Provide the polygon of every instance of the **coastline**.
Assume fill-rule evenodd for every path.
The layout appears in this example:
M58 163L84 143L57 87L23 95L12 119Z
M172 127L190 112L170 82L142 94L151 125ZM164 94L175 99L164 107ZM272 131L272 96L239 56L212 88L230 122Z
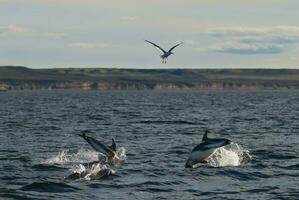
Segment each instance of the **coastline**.
M176 91L183 90L197 91L204 90L295 90L299 89L299 70L291 69L198 69L118 69L96 68L63 68L41 69L33 69L25 67L5 66L0 67L0 91L31 90L97 90L105 91L110 90L172 90Z

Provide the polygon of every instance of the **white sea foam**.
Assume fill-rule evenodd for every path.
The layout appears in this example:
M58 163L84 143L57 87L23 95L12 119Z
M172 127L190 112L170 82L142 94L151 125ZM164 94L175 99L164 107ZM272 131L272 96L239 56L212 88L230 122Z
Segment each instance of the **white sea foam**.
M103 155L97 152L88 150L80 150L77 152L72 153L67 150L65 150L56 155L51 158L47 159L44 163L50 165L65 165L69 166L72 173L68 178L84 178L85 180L89 180L98 179L106 176L115 174L116 173L109 164L103 162ZM112 159L111 164L114 165L119 165L123 164L126 160L126 149L122 147L117 149L115 157Z
M87 150L82 150L82 149L77 152L72 153L67 150L65 150L59 153L59 154L48 159L43 163L48 164L57 164L62 165L70 163L85 163L97 161L104 155L98 153L98 152ZM121 147L117 149L115 157L114 157L112 163L118 165L124 163L126 160L126 149L123 147Z
M249 161L252 158L250 154L249 155L249 151L243 148L239 145L235 143L231 143L231 144L217 149L214 154L213 154L207 159L208 165L215 167L234 166L238 166Z
M48 159L43 163L48 164L57 164L62 165L72 163L84 163L91 162L99 160L99 155L97 152L88 150L79 150L79 151L74 153L70 153L68 150L64 150L57 155L51 158Z
M111 165L98 163L92 163L94 164L86 165L80 164L71 169L72 173L73 176L75 174L79 177L77 178L82 178L86 180L90 180L103 178L103 177L115 174L116 172L109 166Z
M126 149L123 147L121 147L117 149L115 157L113 159L113 164L118 165L123 164L126 160Z

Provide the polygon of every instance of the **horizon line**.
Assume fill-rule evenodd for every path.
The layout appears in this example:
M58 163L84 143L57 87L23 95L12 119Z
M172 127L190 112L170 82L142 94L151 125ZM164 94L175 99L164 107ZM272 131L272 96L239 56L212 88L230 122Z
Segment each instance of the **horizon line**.
M76 67L78 66L72 67L65 66L59 67L38 67L34 66L16 65L0 65L0 67L22 67L32 69L123 69L150 70L171 70L175 69L186 70L197 70L195 69L201 70L199 69L205 70L209 70L232 69L264 69L275 70L275 69L279 70L284 69L288 69L299 70L299 66L287 67L281 67L277 66L271 67L123 67L107 66L103 66L99 67L95 66L81 67Z

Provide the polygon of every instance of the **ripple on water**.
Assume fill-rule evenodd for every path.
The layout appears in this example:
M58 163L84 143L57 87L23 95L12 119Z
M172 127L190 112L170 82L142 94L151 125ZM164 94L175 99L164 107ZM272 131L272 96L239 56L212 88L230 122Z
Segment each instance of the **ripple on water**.
M40 182L34 182L30 184L24 186L20 188L20 190L27 191L43 192L56 193L75 192L81 189L78 188L73 186L71 186L65 183L59 182L46 181L42 181Z
M97 91L47 91L30 92L26 91L1 93L0 104L0 178L0 199L71 199L75 200L86 199L299 199L298 187L299 151L298 131L299 91L275 91L243 92L237 91L197 92L113 91L109 92ZM76 175L65 179L77 166L89 164L83 174L96 171L96 167L92 168L90 163L98 160L98 154L90 149L90 145L76 135L83 130L88 130L107 141L114 137L118 146L124 146L128 152L126 155L128 159L125 163L114 167L116 175L105 178L88 180ZM201 142L203 130L207 128L218 133L220 137L228 138L251 152L230 148L221 149L214 157L213 164L203 165L196 169L185 169L184 165L193 146Z
M44 164L36 164L32 166L32 169L39 171L66 171L64 170L69 169L60 165L56 165Z

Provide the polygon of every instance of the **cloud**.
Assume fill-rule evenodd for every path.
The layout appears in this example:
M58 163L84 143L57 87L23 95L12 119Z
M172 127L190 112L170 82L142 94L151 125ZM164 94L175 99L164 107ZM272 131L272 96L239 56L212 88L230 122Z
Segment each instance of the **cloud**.
M68 45L71 47L86 49L102 48L106 48L111 47L111 45L104 43L89 43L80 42L76 43L72 43Z
M182 41L186 44L190 45L194 45L195 44L194 40L190 39L186 39L184 40L180 40Z
M243 43L239 41L236 41L232 42L226 42L215 45L210 48L212 50L218 52L226 53L241 54L253 55L254 54L276 54L281 53L285 50L283 45L267 43L250 43L252 44L247 43Z
M299 26L275 26L271 27L226 27L211 29L201 32L205 34L212 36L251 36L266 35L270 35L275 36L273 35L280 36L299 36Z
M44 35L42 36L53 38L62 38L67 36L67 34L66 33L58 32L46 32L42 33Z
M41 0L43 1L39 0L0 0L0 3L14 2L15 3L29 3L27 2L35 3L39 2L44 3L63 4L74 4L72 3L80 4L93 3L91 4L100 3L104 2L104 0Z
M224 40L224 42L217 43L212 45L209 49L210 50L223 53L228 53L248 55L259 54L277 54L282 53L286 51L294 46L299 43L299 26L276 26L274 27L233 27L219 28L206 31L203 33L210 36L215 37L218 39Z
M23 33L28 31L29 30L25 28L20 26L14 25L8 25L6 26L0 26L0 33Z
M192 49L199 53L206 52L206 49L198 47Z
M131 16L123 16L119 18L121 19L119 20L126 21L134 21L138 18Z
M29 37L36 37L34 38L41 37L53 38L57 39L62 38L67 36L67 34L62 32L49 32L37 30L30 28L14 25L7 25L5 26L0 26L0 34L7 35L15 35Z
M294 36L276 36L266 35L266 36L248 37L240 37L239 40L240 42L245 43L250 43L248 44L255 43L270 43L283 44L281 45L288 44L295 44L299 42L299 35L298 37Z

